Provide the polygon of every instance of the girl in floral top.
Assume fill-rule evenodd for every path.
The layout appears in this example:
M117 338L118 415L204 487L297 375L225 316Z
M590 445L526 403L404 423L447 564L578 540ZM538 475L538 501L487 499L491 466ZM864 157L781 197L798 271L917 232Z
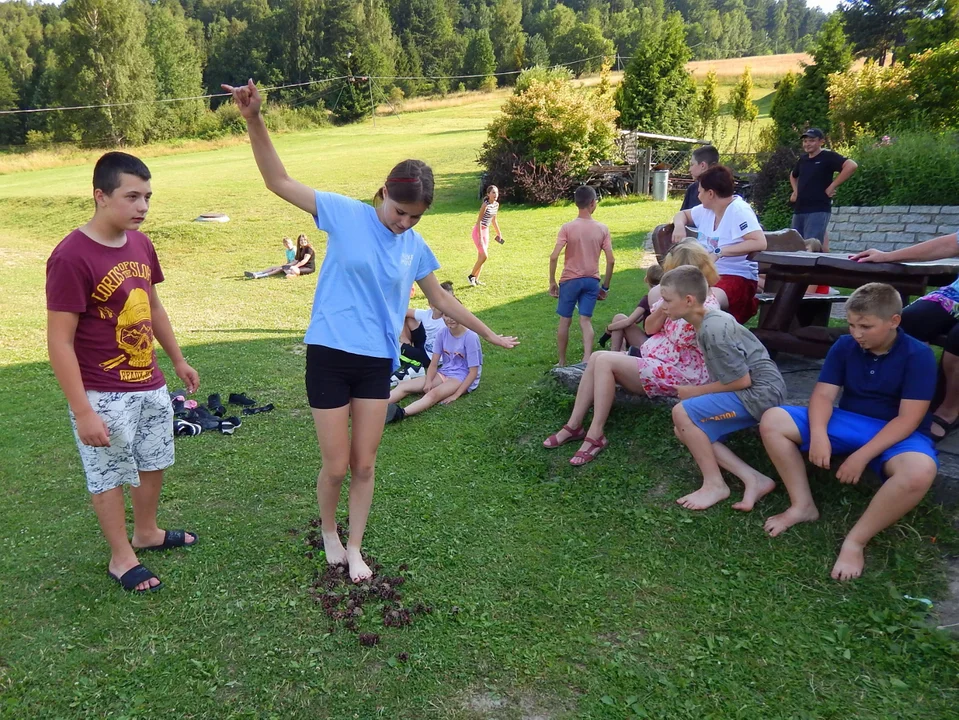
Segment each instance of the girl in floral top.
M683 385L702 385L710 382L704 358L696 340L695 329L683 320L669 320L663 310L660 295L650 293L651 312L645 322L645 331L650 337L640 347L641 357L636 357L623 353L600 351L592 354L580 382L573 410L567 423L543 442L544 447L552 449L572 441L583 441L582 445L569 462L578 467L592 461L609 444L604 435L604 427L613 403L617 383L630 392L651 397L676 396L676 387ZM674 246L664 260L663 267L667 271L681 265L693 265L702 270L713 291L705 303L705 307L719 309L721 305L720 291L713 287L719 279L712 256L697 242L683 242ZM582 426L590 406L594 411L588 433Z

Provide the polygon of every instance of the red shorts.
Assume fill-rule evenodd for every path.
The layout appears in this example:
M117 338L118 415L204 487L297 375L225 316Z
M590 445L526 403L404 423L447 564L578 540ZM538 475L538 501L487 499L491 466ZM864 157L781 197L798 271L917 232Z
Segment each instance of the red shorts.
M729 304L728 311L740 324L744 324L757 313L758 301L756 297L757 287L757 281L734 275L722 275L716 286L726 293Z

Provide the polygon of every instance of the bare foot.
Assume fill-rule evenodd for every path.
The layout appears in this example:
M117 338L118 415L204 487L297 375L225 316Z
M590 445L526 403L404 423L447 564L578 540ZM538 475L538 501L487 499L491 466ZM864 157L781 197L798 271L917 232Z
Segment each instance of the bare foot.
M843 544L836 562L831 572L831 577L836 580L842 581L851 580L860 577L864 566L864 556L863 547L846 540Z
M135 555L130 558L124 558L123 561L112 558L108 566L108 571L118 579L130 570L140 564ZM136 591L146 591L161 584L159 579L155 577L138 584L135 588Z
M346 564L347 560L347 553L336 531L329 533L323 532L322 535L327 563L330 565L337 565Z
M813 522L819 519L818 509L814 506L807 508L799 508L791 505L785 512L768 518L764 525L764 529L771 537L775 537L796 524L804 522Z
M373 574L372 571L363 559L359 549L349 548L347 554L351 578L354 583L358 583L370 578Z
M744 481L745 487L744 495L742 500L732 505L734 509L746 512L751 511L757 501L775 489L775 482L769 477L757 472L754 478L747 482Z
M721 487L717 486L704 486L695 492L679 498L676 502L686 509L695 510L704 510L724 500L730 496L730 488L724 484Z

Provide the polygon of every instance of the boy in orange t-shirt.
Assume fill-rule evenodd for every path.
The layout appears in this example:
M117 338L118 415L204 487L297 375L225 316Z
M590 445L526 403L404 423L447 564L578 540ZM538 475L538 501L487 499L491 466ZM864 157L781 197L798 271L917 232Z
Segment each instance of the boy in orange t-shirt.
M574 200L579 210L578 217L562 226L559 231L556 244L550 256L549 272L550 276L549 295L559 299L557 313L560 317L557 339L559 366L566 366L566 354L574 307L578 305L584 350L583 363L588 361L592 351L594 335L591 320L596 301L605 299L608 292L614 264L610 233L607 226L594 220L592 215L597 206L597 197L593 187L581 186L574 192ZM600 286L598 264L601 250L606 258L605 282ZM564 267L558 285L555 278L558 257L565 246Z

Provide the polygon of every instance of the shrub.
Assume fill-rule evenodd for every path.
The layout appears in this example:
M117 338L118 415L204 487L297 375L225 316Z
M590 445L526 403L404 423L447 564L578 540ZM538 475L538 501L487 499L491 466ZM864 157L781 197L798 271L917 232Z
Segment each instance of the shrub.
M959 39L942 44L938 47L912 57L908 72L911 90L917 101L917 112L922 121L924 128L932 129L959 128Z
M869 59L860 71L832 74L829 79L830 113L833 129L832 140L849 144L854 143L864 134L881 134L908 123L914 112L913 96L910 88L908 70L900 63L883 67Z
M528 90L533 81L537 81L543 83L548 83L555 80L562 81L567 81L573 79L573 74L568 68L562 67L547 68L540 66L535 66L524 70L519 74L514 89L514 94L519 95Z
M527 160L514 165L512 169L513 179L521 191L523 196L528 202L539 205L544 205L552 203L568 195L576 180L570 175L570 166L567 160L560 158L550 166L538 164L532 160Z
M859 165L857 172L839 188L835 199L836 205L865 206L894 205L953 205L959 197L959 136L955 133L914 133L904 134L887 142L877 142L875 138L862 138L849 154Z
M788 202L791 194L791 186L789 182L789 175L800 155L792 147L781 146L775 150L763 164L752 184L751 193L751 201L761 218L761 222L766 229L773 230L790 226L792 209Z
M590 166L611 156L614 145L616 112L609 96L574 88L567 79L543 82L533 79L524 92L511 96L502 107L501 112L487 128L487 137L478 160L488 173L489 181L499 186L504 198L545 202L544 195L538 188L560 188L565 181L561 178L578 178L583 176ZM544 173L556 176L549 182L544 181ZM513 167L522 167L518 176L513 173ZM526 194L535 187L535 199ZM558 193L550 202L563 195ZM517 177L523 178L523 183L517 182Z

